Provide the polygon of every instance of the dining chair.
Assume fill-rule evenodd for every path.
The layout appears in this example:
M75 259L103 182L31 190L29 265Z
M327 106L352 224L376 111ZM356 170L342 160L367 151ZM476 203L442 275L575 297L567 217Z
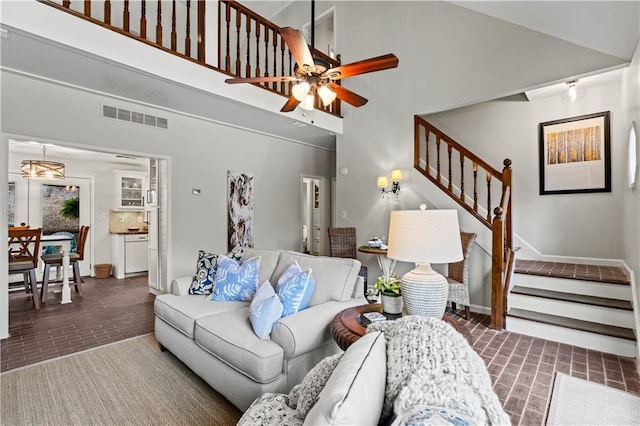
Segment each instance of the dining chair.
M84 250L90 226L83 226L80 227L79 235L77 241L76 251L69 254L69 259L73 269L73 276L74 286L77 294L82 297L82 291L81 284L83 281L80 274L79 262L84 259ZM41 256L44 263L44 273L43 282L41 290L41 294L42 304L46 303L46 299L48 294L48 287L50 279L50 275L51 267L54 266L58 268L62 268L62 253L55 253L51 254L45 254Z
M42 228L35 228L23 229L9 228L8 235L8 270L9 274L22 274L26 292L31 292L35 308L39 310L40 304L37 289L36 270L37 268Z
M463 260L453 263L448 263L448 271L447 280L449 284L449 288L448 301L451 302L451 307L454 312L457 308L456 304L458 303L465 306L465 319L469 321L470 317L468 277L469 261L469 257L475 241L477 234L465 232L460 232L463 255Z
M356 227L328 227L330 254L331 257L356 258L357 245L356 242ZM361 266L359 276L363 277L364 283L364 294L366 295L368 280L367 276L368 272L366 266Z

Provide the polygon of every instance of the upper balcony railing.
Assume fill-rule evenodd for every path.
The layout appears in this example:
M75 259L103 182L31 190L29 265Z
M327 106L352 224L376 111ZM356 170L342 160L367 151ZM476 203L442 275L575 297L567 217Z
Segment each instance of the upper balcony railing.
M234 77L292 76L295 61L279 32L279 27L234 0L219 0L218 5L217 22L208 17L217 15L210 2L200 0L192 1L130 0L116 1L104 0L100 1L38 0L38 1L165 51ZM292 83L264 83L257 86L288 98L291 92ZM206 34L217 34L217 57L206 57ZM315 105L316 109L340 116L340 102L337 98L333 103L325 107L319 102ZM323 58L333 67L340 66L340 60L332 58L315 49L313 55Z

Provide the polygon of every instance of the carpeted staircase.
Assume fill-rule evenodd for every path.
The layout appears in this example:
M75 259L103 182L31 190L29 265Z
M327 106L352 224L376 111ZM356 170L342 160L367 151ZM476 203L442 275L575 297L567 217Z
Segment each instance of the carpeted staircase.
M514 284L509 295L507 318L507 329L513 331L601 351L626 356L635 356L636 341L630 281L624 269L614 266L591 265L527 260L516 260L513 279Z

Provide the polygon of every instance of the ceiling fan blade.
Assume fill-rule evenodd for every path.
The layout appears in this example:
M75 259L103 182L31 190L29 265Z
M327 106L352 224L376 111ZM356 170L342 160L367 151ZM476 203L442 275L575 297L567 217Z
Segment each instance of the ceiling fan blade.
M285 42L292 54L300 70L308 70L307 74L315 71L315 66L313 58L305 39L303 33L299 30L289 27L280 28L280 33Z
M341 100L346 102L355 107L359 107L365 105L368 101L367 99L335 83L330 82L325 84L336 93L337 97Z
M399 62L398 58L393 53L385 55L340 66L326 70L321 76L321 78L327 78L332 80L336 80L361 74L383 70L397 67Z
M297 107L300 102L294 97L292 95L281 109L280 111L283 112L289 112L293 111Z
M300 80L296 77L290 76L275 76L271 77L260 77L238 78L229 78L224 81L229 84L248 83L258 83L279 82L296 81Z

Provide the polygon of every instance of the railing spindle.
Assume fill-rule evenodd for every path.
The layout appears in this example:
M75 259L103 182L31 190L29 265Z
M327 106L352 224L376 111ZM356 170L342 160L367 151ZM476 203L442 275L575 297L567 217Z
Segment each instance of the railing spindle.
M144 39L147 39L147 30L146 9L146 0L142 0L141 3L141 7L140 28L140 37Z
M241 70L240 49L240 42L241 20L241 16L240 11L236 9L236 65L236 69L235 73L237 76L241 76Z
M62 5L66 8L70 8L70 2L71 4L70 0L63 0Z
M89 0L85 0L84 3L84 15L90 17L91 17L91 1Z
M440 153L440 147L441 141L439 136L437 136L436 139L436 146L437 166L436 170L437 176L437 182L441 184L441 174Z
M177 51L177 42L176 21L176 0L172 0L172 20L171 41L171 50L173 51Z
M251 77L251 65L250 48L251 26L251 19L249 15L247 15L246 20L246 45L247 51L246 55L245 76L246 77Z
M156 34L156 42L157 44L162 46L163 42L162 41L163 37L162 36L162 4L161 0L157 0L157 13Z
M265 51L264 64L264 76L267 77L269 76L269 64L268 60L269 48L269 40L270 32L269 28L265 25L264 26L264 42L265 48L264 46ZM267 83L264 84L267 88L270 85Z
M206 0L198 0L197 18L197 60L202 63L205 63L206 59L205 52L206 43L205 43L206 11Z
M185 55L189 57L191 57L191 43L190 30L191 32L190 24L191 4L191 0L187 0L186 3L186 24L185 47Z
M488 170L486 173L487 193L487 221L491 222L492 218L491 217L491 174Z
M129 4L129 0L125 0L124 2L123 17L123 30L126 32L130 32L130 19Z
M104 5L104 22L109 25L111 24L111 1L109 0L105 0Z
M465 202L464 187L464 161L465 159L464 154L460 153L460 199Z
M281 61L281 75L285 75L285 43L284 41L280 36ZM285 94L285 88L287 85L286 86L285 82L281 82L280 85L280 91Z
M273 30L273 39L272 37L273 43L273 76L279 75L277 73L277 55L278 39L277 35L278 35L276 30ZM273 90L277 90L277 82L273 82L272 84L272 88Z
M453 187L452 178L452 147L449 143L447 146L448 164L448 187L449 191L452 191Z
M478 165L475 161L472 163L473 177L473 210L477 212L478 208L478 203L477 182L477 173Z

